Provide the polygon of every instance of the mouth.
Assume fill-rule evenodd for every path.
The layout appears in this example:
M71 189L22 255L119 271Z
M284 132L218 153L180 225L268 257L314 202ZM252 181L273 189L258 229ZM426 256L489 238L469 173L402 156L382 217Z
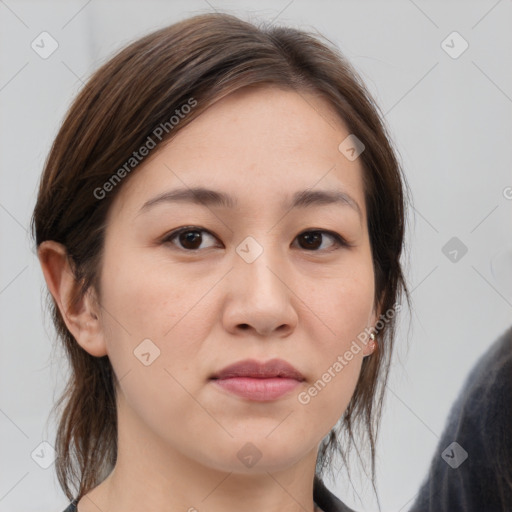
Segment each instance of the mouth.
M230 365L214 375L210 379L216 386L226 392L254 401L270 401L283 397L288 394L305 380L304 376L292 365L281 359L273 359L267 362L259 362L255 360L246 360Z

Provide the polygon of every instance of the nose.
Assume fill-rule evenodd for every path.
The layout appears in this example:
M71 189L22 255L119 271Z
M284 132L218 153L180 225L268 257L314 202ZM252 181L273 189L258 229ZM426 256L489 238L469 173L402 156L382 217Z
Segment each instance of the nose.
M294 293L291 271L282 255L261 246L257 246L253 245L242 245L234 256L234 268L229 274L227 284L227 298L223 314L223 321L227 330L234 334L244 333L268 337L273 336L286 337L294 331L298 321L296 305L300 301ZM254 251L251 256L247 257L250 251ZM243 249L250 249L244 253Z

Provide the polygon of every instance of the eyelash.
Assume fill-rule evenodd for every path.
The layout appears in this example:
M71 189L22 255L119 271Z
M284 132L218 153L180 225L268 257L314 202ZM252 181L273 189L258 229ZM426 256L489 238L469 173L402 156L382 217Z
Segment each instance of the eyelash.
M301 232L297 237L309 233L320 233L323 235L327 235L333 239L336 247L332 249L316 250L318 249L311 250L303 249L307 252L317 252L321 253L324 252L328 253L339 249L340 248L349 248L354 246L345 240L342 236L335 232L327 230L317 229L310 229ZM161 242L163 244L172 244L179 250L186 252L195 253L199 252L202 249L188 249L179 247L171 241L180 235L180 234L188 232L196 232L207 233L216 239L217 237L205 229L194 226L187 226L185 227L176 229L165 236Z

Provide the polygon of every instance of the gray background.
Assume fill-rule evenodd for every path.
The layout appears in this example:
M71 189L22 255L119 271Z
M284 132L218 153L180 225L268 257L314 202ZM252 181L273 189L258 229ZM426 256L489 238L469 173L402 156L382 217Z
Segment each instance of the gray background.
M44 470L30 457L44 439L53 442L55 426L48 418L50 408L60 392L68 370L64 357L52 349L53 329L41 303L44 280L28 234L28 226L44 161L66 110L88 76L120 47L152 30L200 12L227 11L249 20L262 19L318 31L336 43L362 75L385 115L414 196L410 211L404 262L415 308L402 318L378 450L378 485L383 511L406 511L426 473L449 410L472 364L511 323L512 301L511 189L512 95L512 0L432 2L423 0L379 1L291 1L257 2L187 1L109 2L100 0L59 2L0 0L0 231L1 235L0 286L1 343L0 376L0 511L61 511L68 504L58 485L53 464ZM367 477L356 473L354 492L342 471L338 479L326 482L339 497L357 510L377 510ZM30 46L42 31L48 31L60 46L48 59L42 59ZM470 44L458 58L451 58L441 44L455 30ZM469 251L453 262L441 250L455 236ZM460 41L448 41L454 52L461 48Z

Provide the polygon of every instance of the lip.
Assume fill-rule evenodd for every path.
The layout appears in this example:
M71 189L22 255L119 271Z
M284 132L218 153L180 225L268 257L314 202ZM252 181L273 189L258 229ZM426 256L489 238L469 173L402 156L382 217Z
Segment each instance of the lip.
M284 396L300 385L300 381L294 379L277 377L275 378L261 378L233 377L232 378L211 380L215 385L227 391L249 400L261 402L275 400Z
M303 375L293 366L285 360L276 358L265 362L260 362L253 359L248 359L237 362L224 368L212 376L213 379L223 379L236 377L259 378L272 378L276 377L294 379L300 381L304 380Z
M273 359L266 362L261 362L252 359L248 359L229 365L211 377L212 382L224 390L253 401L268 401L277 399L287 394L305 380L303 376L297 369L287 362L281 359Z

